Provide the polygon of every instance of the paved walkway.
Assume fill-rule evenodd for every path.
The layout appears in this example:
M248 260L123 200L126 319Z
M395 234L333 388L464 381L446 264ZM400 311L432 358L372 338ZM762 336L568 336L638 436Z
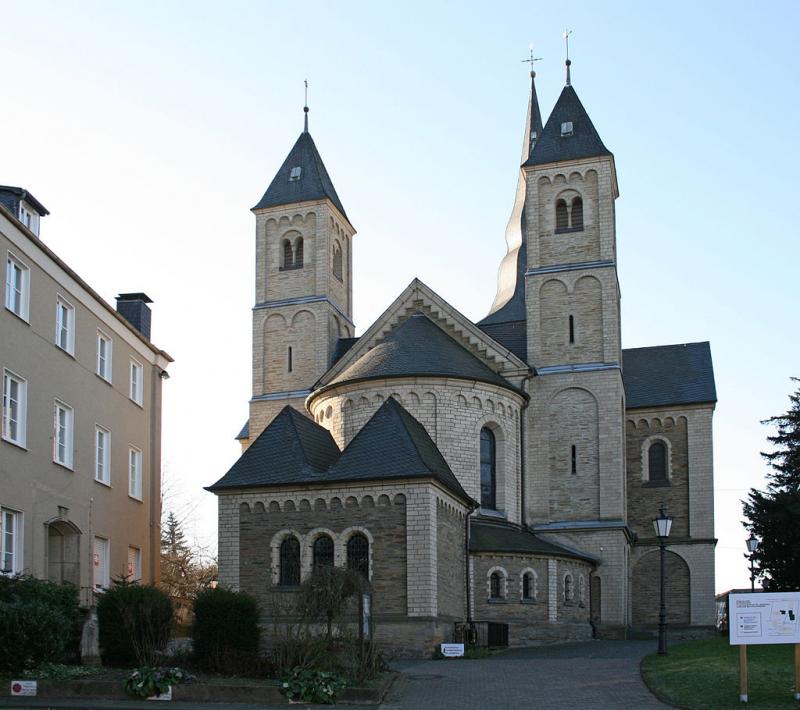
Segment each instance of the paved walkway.
M628 710L666 709L647 689L640 677L639 666L641 658L655 649L652 641L593 641L585 643L522 649L512 649L483 660L398 661L393 666L402 672L380 709L387 710L503 709L521 710L534 707L538 710L574 708L624 708Z

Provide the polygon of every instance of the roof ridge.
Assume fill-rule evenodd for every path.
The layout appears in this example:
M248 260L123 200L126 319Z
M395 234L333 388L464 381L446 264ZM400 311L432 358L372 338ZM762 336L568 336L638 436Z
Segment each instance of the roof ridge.
M702 341L693 341L681 343L673 343L657 345L632 347L621 349L624 351L651 349L660 348L677 347L693 345L699 345L710 344L710 340L704 340Z
M408 428L408 424L406 417L413 419L418 425L424 429L424 426L420 423L391 395L383 406L387 406L391 400L395 408L395 413L399 416L405 436L411 444L418 457L428 471L435 476L436 472L432 469L423 453L421 452ZM427 430L424 431L427 435Z

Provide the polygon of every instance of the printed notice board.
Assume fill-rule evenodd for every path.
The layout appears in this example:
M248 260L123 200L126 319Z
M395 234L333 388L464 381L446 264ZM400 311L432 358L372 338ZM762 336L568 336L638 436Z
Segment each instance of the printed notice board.
M800 643L800 592L778 592L774 593L740 594L729 594L729 614L730 644L734 645Z

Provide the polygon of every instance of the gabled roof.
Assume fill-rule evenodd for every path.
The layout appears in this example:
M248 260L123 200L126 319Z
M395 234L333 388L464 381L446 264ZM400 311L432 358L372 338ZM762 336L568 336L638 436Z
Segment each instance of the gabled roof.
M357 381L395 377L432 376L455 377L486 382L513 389L511 384L466 349L421 312L416 312L388 334L385 339L363 354L328 384L332 385L350 381Z
M16 197L17 201L22 200L31 205L37 212L41 216L46 216L50 214L48 210L27 190L23 188L15 186L0 186L0 201L3 195L12 195Z
M530 531L507 522L472 519L470 523L470 552L517 553L564 557L581 559L593 562L597 561L594 557L577 551L542 539Z
M358 433L323 477L324 481L343 481L424 478L433 478L467 503L472 500L466 493L423 426L394 399L390 396Z
M684 404L712 403L717 401L710 345L707 341L694 343L626 349L622 351L624 384L627 409Z
M566 85L563 90L543 130L541 138L536 144L529 159L523 164L527 166L613 154L605 147L572 85ZM561 136L561 125L566 122L573 122L573 134L568 136Z
M320 481L323 473L339 456L340 452L329 431L309 419L287 405L219 481L205 489L210 491Z
M261 199L253 210L327 198L332 202L343 216L347 216L310 133L304 131L299 137ZM297 167L301 168L299 179L290 180L292 169Z

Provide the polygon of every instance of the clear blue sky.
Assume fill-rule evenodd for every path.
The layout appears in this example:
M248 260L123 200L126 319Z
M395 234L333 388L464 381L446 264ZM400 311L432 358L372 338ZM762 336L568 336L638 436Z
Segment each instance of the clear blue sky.
M547 116L563 84L563 28L572 28L573 83L605 143L615 154L621 194L617 207L624 347L711 340L719 399L715 428L718 589L746 584L740 501L749 486L762 484L765 467L759 457L767 431L758 421L787 409L791 375L798 375L796 196L798 158L797 3L691 2L665 3L410 3L5 2L0 3L6 31L0 53L4 74L0 183L25 185L53 212L43 224L43 238L110 301L120 291L144 290L154 298L154 341L176 357L165 395L164 457L172 503L196 501L194 535L215 543L215 500L199 489L222 475L238 454L233 437L246 418L250 386L250 310L253 300L253 218L248 209L258 200L302 128L303 79L310 80L311 130L358 234L355 240L355 321L361 333L416 275L473 319L485 315L494 296L497 265L505 252L504 229L513 201L528 85L528 43L535 42L541 111Z

